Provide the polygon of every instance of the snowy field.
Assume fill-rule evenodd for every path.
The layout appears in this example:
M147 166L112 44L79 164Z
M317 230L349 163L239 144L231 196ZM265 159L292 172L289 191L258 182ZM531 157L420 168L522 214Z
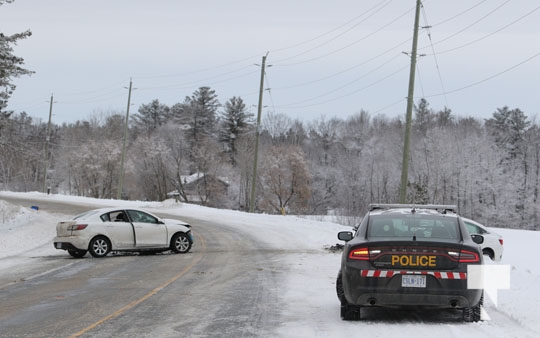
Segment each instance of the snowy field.
M426 337L435 335L439 338L450 337L540 337L540 323L538 319L540 307L540 266L535 248L540 242L540 232L503 229L493 229L504 236L504 255L499 265L509 267L510 273L510 289L498 290L496 306L490 299L486 299L484 320L477 323L463 323L459 320L427 316L423 318L394 315L390 317L381 312L381 318L377 317L377 311L371 313L367 320L356 322L343 322L339 316L339 304L335 292L335 280L340 262L341 253L330 253L326 248L337 243L336 233L351 228L338 224L305 219L293 216L279 216L252 214L234 211L214 209L168 201L162 202L143 202L103 200L36 193L0 192L0 273L16 264L19 257L67 255L62 251L54 249L52 245L56 222L74 215L49 214L38 210L32 210L29 206L17 207L2 200L2 196L33 198L37 207L42 200L68 201L75 204L88 205L89 209L101 206L119 205L144 208L149 211L196 218L224 224L256 235L260 241L273 248L278 248L289 252L282 261L282 270L287 276L287 284L279 286L286 307L282 309L283 322L278 331L280 337L327 337L346 336L393 337ZM488 259L487 264L494 265Z

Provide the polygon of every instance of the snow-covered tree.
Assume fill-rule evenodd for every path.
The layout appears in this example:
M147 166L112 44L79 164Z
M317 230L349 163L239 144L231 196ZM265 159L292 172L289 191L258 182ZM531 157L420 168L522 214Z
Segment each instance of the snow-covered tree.
M493 113L493 117L487 120L486 121L486 126L495 139L495 143L502 149L508 152L509 158L514 159L523 152L525 134L530 125L530 123L524 113L519 108L513 109L509 109L506 105L502 108L497 108L497 111Z
M306 209L311 193L310 185L311 177L305 160L305 156L299 147L292 146L288 147L280 146L276 146L271 148L262 162L260 174L263 197L261 206L265 211L283 213L288 209L293 212L298 212Z
M219 141L224 143L226 146L226 151L231 154L231 159L234 165L235 161L234 158L237 152L237 143L241 135L248 131L253 122L253 115L246 110L246 105L240 97L234 97L225 103L223 112L221 116L219 132Z
M138 110L137 114L132 115L131 119L133 123L134 127L142 130L146 133L151 133L157 130L161 126L167 123L169 115L169 106L162 104L156 99L150 103L141 105Z
M11 113L6 111L7 103L12 94L16 88L15 84L13 82L14 79L24 75L29 75L34 72L23 68L24 63L24 59L13 54L13 46L16 45L19 40L25 39L31 36L31 30L26 30L28 31L7 36L0 32L0 133L2 128L1 122ZM6 3L14 2L11 0L0 0L0 6Z
M195 91L191 97L186 97L183 103L175 104L171 109L171 116L177 124L179 124L190 132L186 135L192 144L195 144L206 137L213 136L215 132L217 110L220 104L217 98L217 94L209 87L201 87Z

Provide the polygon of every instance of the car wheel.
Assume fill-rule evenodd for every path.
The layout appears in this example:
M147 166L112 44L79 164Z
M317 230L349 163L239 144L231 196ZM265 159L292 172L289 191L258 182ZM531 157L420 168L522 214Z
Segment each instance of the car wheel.
M484 300L483 293L478 304L472 307L468 307L463 309L463 320L466 322L477 322L481 320L481 311L483 304L483 298Z
M70 255L75 258L82 258L87 252L87 250L71 249L69 249L67 250Z
M184 233L177 233L172 237L170 247L171 250L176 253L187 253L191 248L191 241L190 241L188 236Z
M337 279L336 282L336 290L337 296L339 300L342 305L347 303L346 299L345 299L342 280L342 276L341 269L338 273Z
M111 246L110 242L106 237L102 236L97 236L90 241L89 247L89 251L92 256L96 258L101 258L106 256L111 250Z
M361 306L353 305L349 304L344 296L344 292L342 280L342 274L340 269L336 282L336 290L338 298L341 303L341 311L340 315L343 320L361 320Z

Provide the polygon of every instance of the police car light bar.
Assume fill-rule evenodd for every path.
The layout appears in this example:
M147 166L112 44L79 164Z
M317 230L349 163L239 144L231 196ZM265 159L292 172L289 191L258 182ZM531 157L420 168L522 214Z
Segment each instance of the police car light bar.
M449 211L457 214L457 205L435 205L427 204L429 205L415 204L369 204L369 211L401 208L414 209L426 209L439 210L444 212Z

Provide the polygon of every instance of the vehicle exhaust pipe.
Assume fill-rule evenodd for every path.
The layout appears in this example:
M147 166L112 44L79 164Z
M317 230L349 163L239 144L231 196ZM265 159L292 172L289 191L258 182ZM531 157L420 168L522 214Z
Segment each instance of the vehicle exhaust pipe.
M371 306L374 306L376 303L376 299L374 298L370 298L369 297L368 302Z
M456 300L451 300L450 302L450 306L454 308L458 305L458 301Z

